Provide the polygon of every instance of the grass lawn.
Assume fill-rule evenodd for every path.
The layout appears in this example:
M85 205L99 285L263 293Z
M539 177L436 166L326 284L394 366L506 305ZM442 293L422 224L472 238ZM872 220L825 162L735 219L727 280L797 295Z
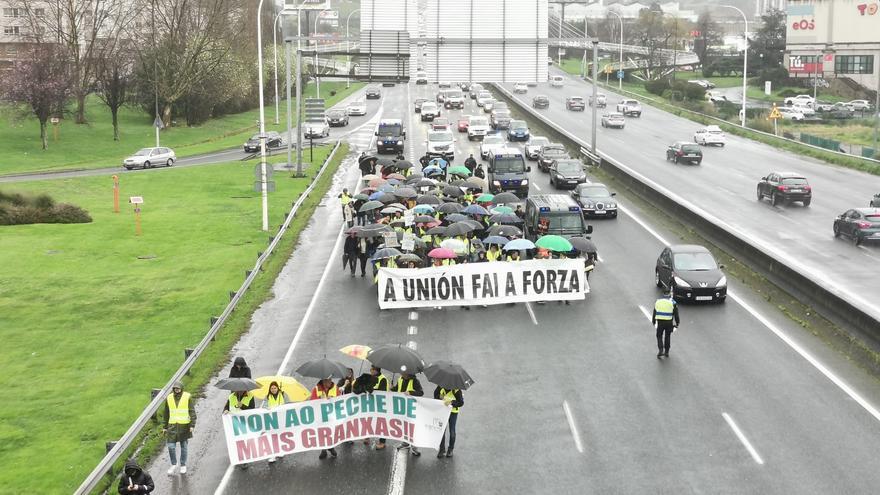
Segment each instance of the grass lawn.
M704 77L702 71L677 71L675 76L677 80L706 80L711 82L716 85L716 89L721 88L740 87L742 83L742 77L728 76Z
M563 58L560 67L564 72L577 76L581 76L583 72L582 58ZM611 62L611 59L600 58L598 69L600 72L600 76L604 79L604 74L601 73L606 64ZM592 70L588 64L588 70ZM556 60L554 57L554 63ZM611 75L613 78L614 74Z
M161 169L154 172L124 176L120 196L143 195L142 236L134 236L134 216L130 206L124 203L119 214L112 213L112 191L107 176L14 184L3 190L50 194L60 202L71 202L87 209L94 219L91 224L0 226L0 257L5 274L0 280L0 334L4 342L0 357L6 364L2 388L16 391L13 407L0 409L0 466L0 493L71 493L104 454L104 442L119 437L148 402L150 388L161 386L184 359L183 348L195 346L208 329L210 316L219 314L228 301L228 292L238 288L259 253L268 245L268 234L260 231L260 194L253 192L254 162L238 162L204 167ZM189 388L204 382L248 323L250 312L268 295L273 275L272 266L257 282L262 288L244 297L252 301L235 312L236 324L228 324L195 369ZM270 234L276 231L291 203L307 185L307 179L293 179L279 171L274 175L277 191L270 195ZM269 260L278 270L294 246L290 242ZM331 147L315 149L315 164L325 159ZM331 183L332 168L321 179L322 188ZM294 222L299 229L308 222L305 214ZM321 199L319 194L310 195L311 208Z
M21 111L0 105L0 175L6 174L50 170L94 168L120 165L123 158L143 147L155 146L155 131L150 117L139 108L127 107L121 109L119 115L120 141L114 141L110 113L97 97L91 96L88 101L86 115L89 125L75 125L71 119L63 120L59 127L59 140L53 142L51 124L48 150L41 150L38 121L33 117L21 118ZM179 157L188 156L238 146L258 129L259 109L210 120L198 126L190 127L183 126L167 128L161 132L161 143L174 149ZM362 87L364 83L353 83L348 91L343 82L322 82L322 95L327 101L328 107ZM267 99L265 110L267 129L282 131L286 125L285 99L280 104L279 125L274 125L274 102ZM305 88L305 96L315 96L315 84L311 83ZM331 90L338 91L334 97L329 96Z
M786 122L786 127L792 130L825 138L840 141L844 143L858 144L865 146L873 146L874 142L874 128L871 120L866 119L864 120L850 120L841 122L839 125L832 124L816 125Z

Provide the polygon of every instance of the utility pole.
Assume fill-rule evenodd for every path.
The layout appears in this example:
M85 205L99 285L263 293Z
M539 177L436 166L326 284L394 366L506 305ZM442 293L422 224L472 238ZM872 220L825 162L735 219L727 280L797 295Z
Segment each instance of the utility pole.
M291 83L291 41L285 41L285 52L286 62L285 66L286 84L286 97L287 129L287 166L288 168L292 167L292 143L293 139L292 132L292 120ZM301 83L297 80L297 86Z
M592 99L593 103L592 108L591 144L591 151L593 154L597 154L596 142L597 130L597 126L598 102L597 98L598 92L598 66L597 62L598 56L598 39L594 39L592 42L593 56L592 79Z

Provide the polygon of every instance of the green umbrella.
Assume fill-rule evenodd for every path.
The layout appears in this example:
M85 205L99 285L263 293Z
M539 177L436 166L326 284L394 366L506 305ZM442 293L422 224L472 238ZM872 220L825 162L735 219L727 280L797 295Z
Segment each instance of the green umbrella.
M494 198L494 194L484 193L482 194L476 198L476 202L491 202Z
M572 244L566 239L557 235L544 235L538 239L535 243L537 247L546 249L557 252L567 252L573 250Z
M467 167L461 166L455 166L448 169L447 173L451 175L461 176L466 177L470 177L471 173Z
M368 195L364 194L356 194L353 198L353 199L358 200L366 201L369 199Z
M492 214L497 214L512 213L514 212L513 208L506 206L495 206L490 210Z

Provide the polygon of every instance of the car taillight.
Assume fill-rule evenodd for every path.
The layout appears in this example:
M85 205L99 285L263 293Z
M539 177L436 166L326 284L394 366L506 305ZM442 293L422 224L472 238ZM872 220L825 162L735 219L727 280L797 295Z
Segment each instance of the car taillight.
M684 153L681 149L680 151L676 151L676 155L679 156L683 156Z
M808 185L804 186L804 188L806 191L811 191L811 186Z
M860 229L866 229L871 228L872 224L869 222L859 222L858 225Z
M787 187L788 186L782 185L776 187L780 191L786 191Z

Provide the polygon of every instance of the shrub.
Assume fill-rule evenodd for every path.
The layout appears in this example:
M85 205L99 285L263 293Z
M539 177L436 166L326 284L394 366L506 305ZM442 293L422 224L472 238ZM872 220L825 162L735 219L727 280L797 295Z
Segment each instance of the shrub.
M86 211L79 207L69 204L57 204L49 195L28 196L18 193L4 193L0 190L0 225L20 225L42 223L88 223L93 220Z
M772 121L768 120L764 118L753 118L751 119L747 119L747 126L751 129L761 131L772 134L774 132L773 125Z
M801 93L791 89L788 89L778 92L778 96L783 98L792 97L796 96Z
M656 79L654 80L645 81L644 86L647 91L658 96L662 96L665 91L671 89L668 80L664 79Z

